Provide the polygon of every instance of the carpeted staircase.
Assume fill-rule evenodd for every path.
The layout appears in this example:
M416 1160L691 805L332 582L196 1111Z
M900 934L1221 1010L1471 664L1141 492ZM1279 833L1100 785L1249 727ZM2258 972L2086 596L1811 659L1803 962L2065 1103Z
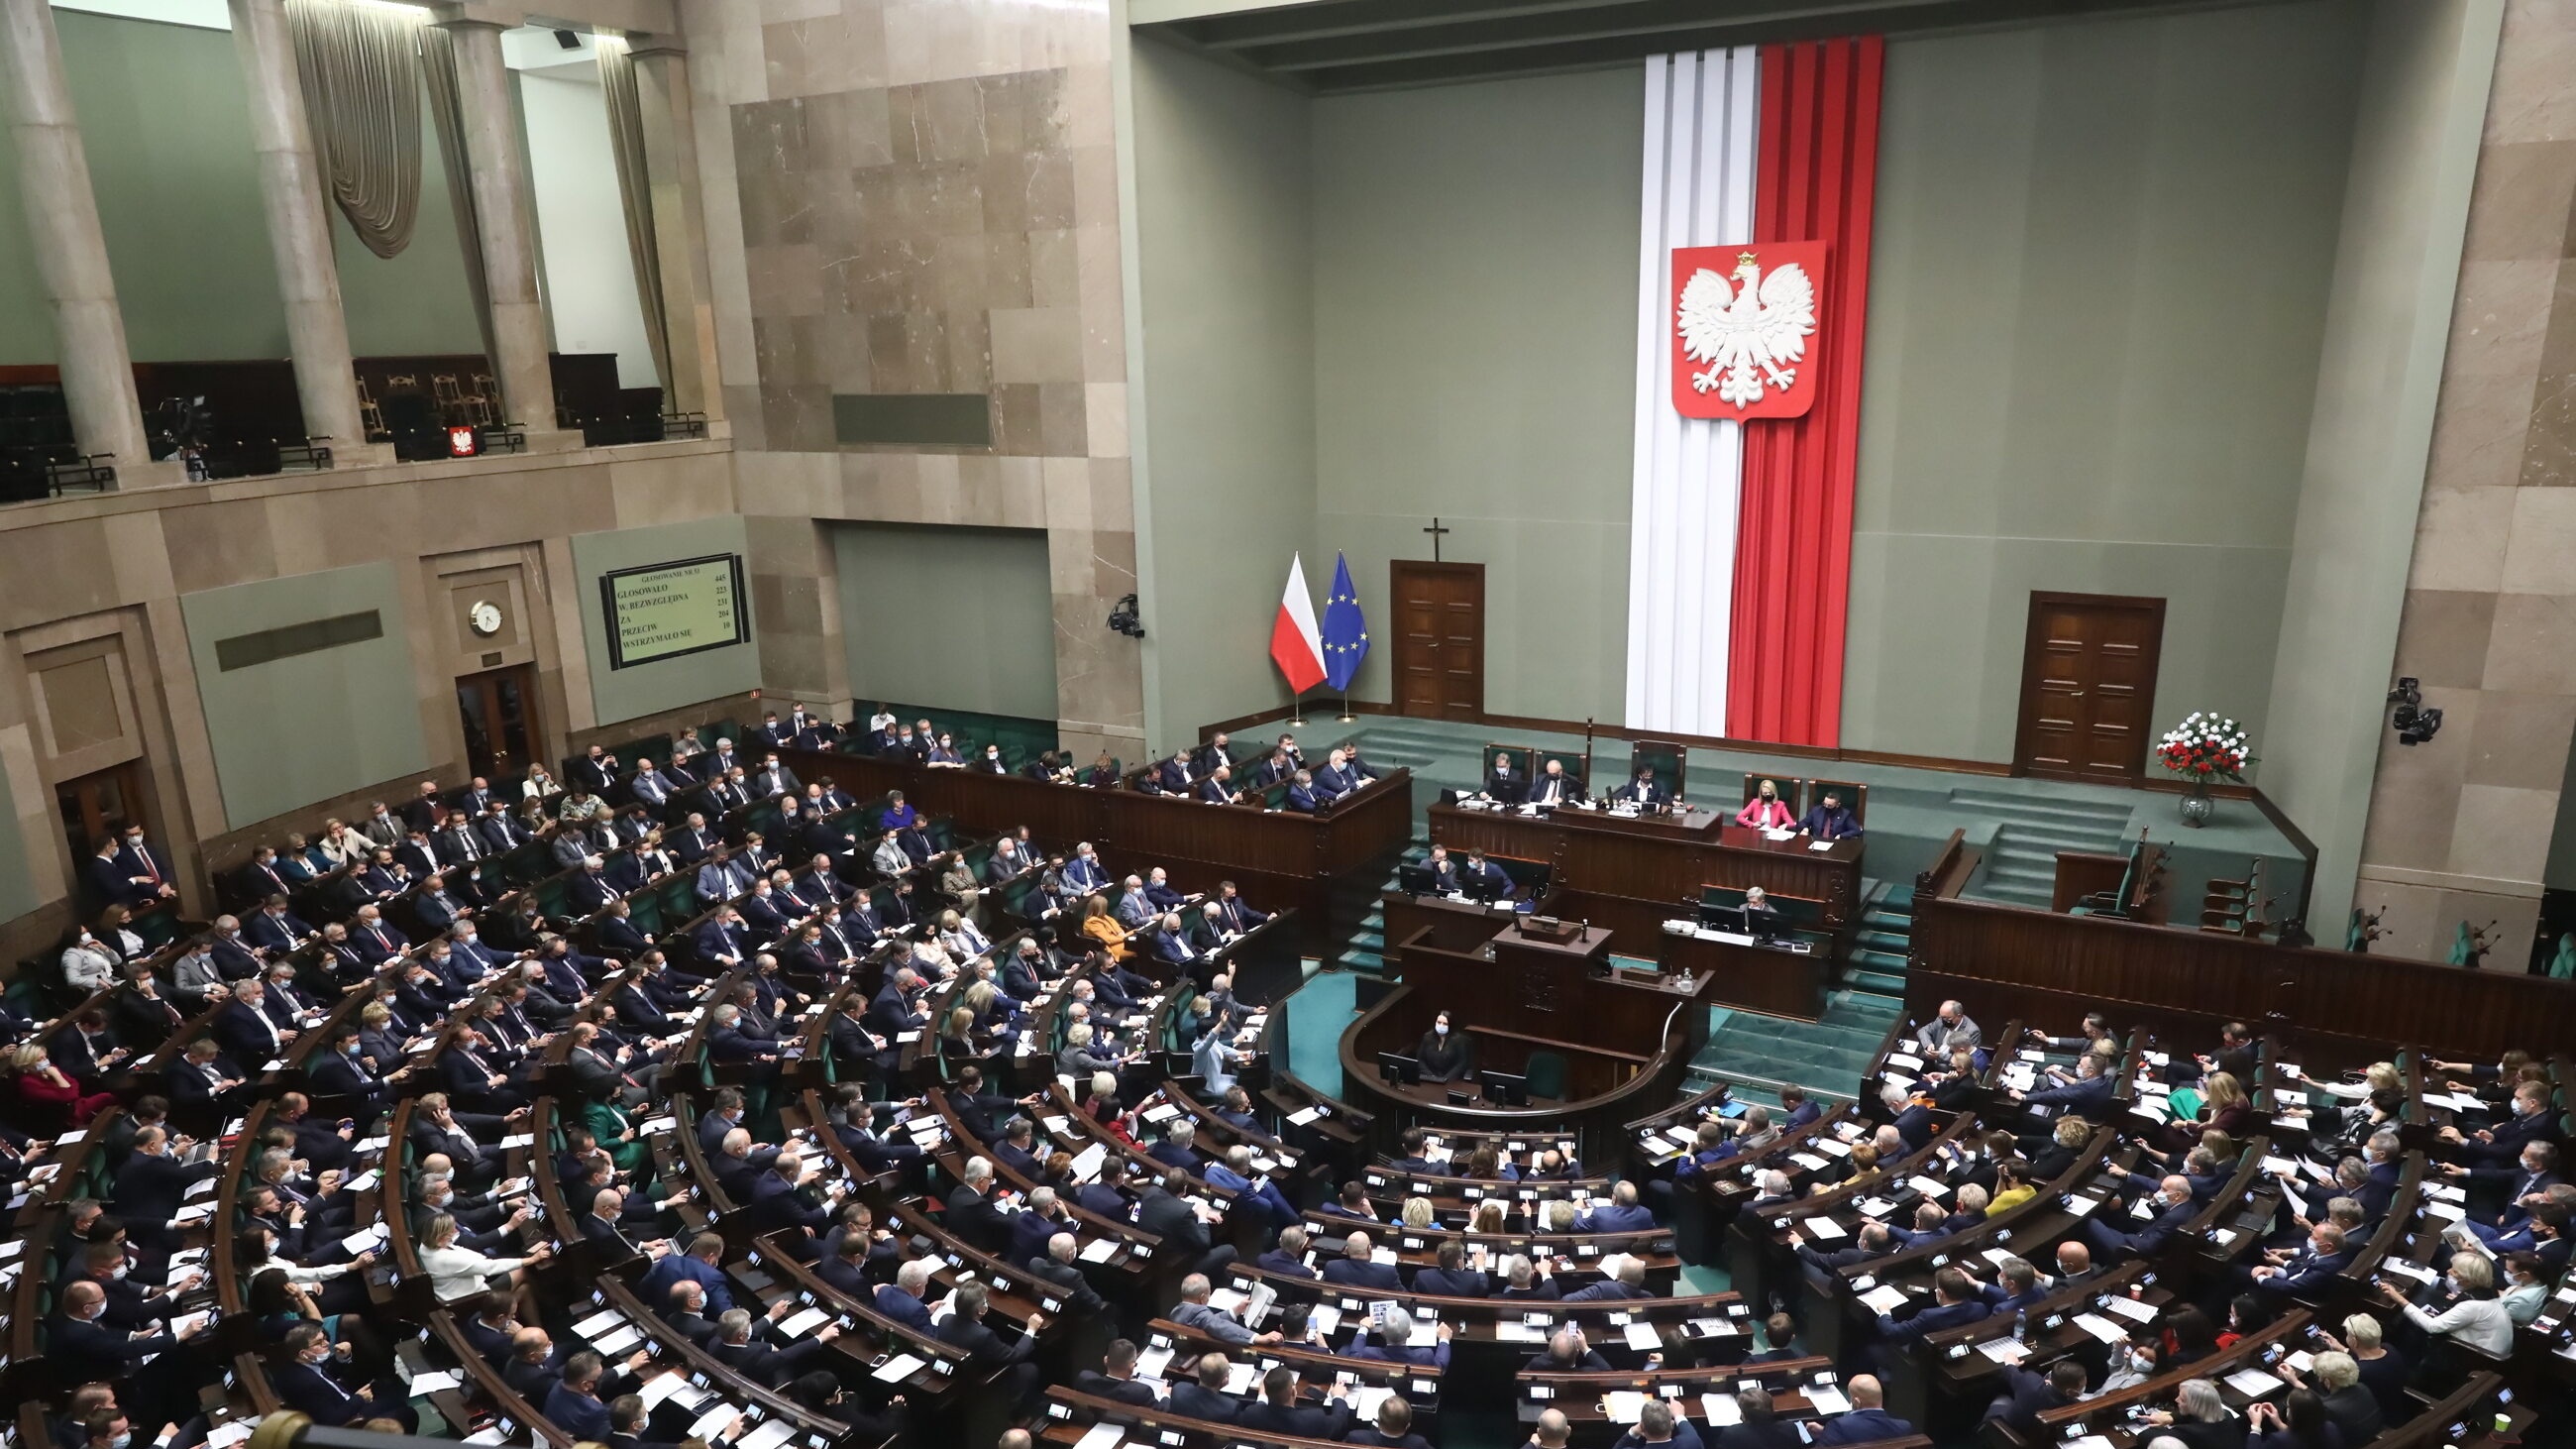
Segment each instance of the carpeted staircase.
M1739 1101L1776 1103L1778 1085L1794 1082L1822 1099L1847 1100L1888 1029L1902 1015L1907 943L1911 922L1911 886L1865 881L1865 906L1852 949L1839 971L1821 1020L1810 1023L1721 1008L1708 1041L1694 1060L1682 1087L1685 1094L1696 1094L1720 1078L1730 1083Z
M1969 898L2045 909L2051 904L2056 854L2062 850L2116 853L2124 848L2123 832L2130 816L2130 807L2062 798L2038 799L2000 792L1966 788L1952 791L1951 798L1963 811L2000 820L1989 844L1984 848L1982 865L1962 894Z

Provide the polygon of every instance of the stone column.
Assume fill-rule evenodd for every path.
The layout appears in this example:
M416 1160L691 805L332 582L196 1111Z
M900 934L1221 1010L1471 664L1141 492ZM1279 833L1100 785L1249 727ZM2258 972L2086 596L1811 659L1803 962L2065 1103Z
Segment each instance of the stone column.
M361 415L328 215L327 187L310 126L293 43L281 0L230 0L232 27L247 87L266 221L286 315L289 343L305 428L310 435L329 438L336 459L343 462L391 461L390 445L368 445Z
M549 335L540 297L533 202L517 133L517 111L500 41L502 26L488 19L470 17L436 21L452 33L471 181L488 286L496 369L508 418L526 428L531 449L578 446L578 432L558 432L555 398L549 367Z
M699 171L693 127L686 51L667 39L637 40L632 47L651 194L651 211L658 245L671 375L666 411L705 413L712 427L724 419Z
M76 445L84 454L112 454L122 488L180 481L185 471L176 463L152 463L115 288L49 0L0 0L0 84L17 161L18 186L37 266L51 305L60 359L59 369Z

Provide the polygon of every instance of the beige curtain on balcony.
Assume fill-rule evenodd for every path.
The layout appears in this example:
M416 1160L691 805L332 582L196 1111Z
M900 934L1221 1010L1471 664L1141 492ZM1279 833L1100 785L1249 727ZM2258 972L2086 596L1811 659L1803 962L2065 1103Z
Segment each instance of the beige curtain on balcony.
M352 4L345 0L287 0L285 11L293 39L307 111L332 198L361 241L378 257L395 257L410 243L417 218L422 160L419 45L421 12Z
M416 26L418 54L458 234L465 279L487 359L497 357L491 319L489 287L465 136L452 33L436 25Z
M636 289L658 380L664 391L663 411L673 411L668 333L641 113L633 58L623 38L600 36L595 44L600 81L606 108Z

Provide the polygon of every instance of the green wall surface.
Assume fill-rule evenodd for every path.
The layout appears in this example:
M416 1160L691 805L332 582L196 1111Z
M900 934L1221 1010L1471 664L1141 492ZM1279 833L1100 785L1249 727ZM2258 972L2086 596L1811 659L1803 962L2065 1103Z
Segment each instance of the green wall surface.
M377 563L225 587L179 596L229 828L238 828L314 802L430 767L401 594L393 564ZM380 637L226 671L219 665L218 642L235 636L372 610L380 616Z
M726 514L688 523L571 535L574 571L572 584L581 612L585 656L588 662L596 724L603 726L761 687L758 639L759 621L750 596L746 528L739 514ZM747 559L741 600L749 626L745 643L613 670L609 666L606 617L599 580L609 572L728 553Z
M1436 514L1446 527L1442 557L1487 565L1486 710L1567 719L1618 718L1623 708L1634 403L1643 67L1314 101L1315 454L1318 519L1309 570L1321 597L1335 549L1345 550L1377 640L1352 693L1381 701L1392 693L1388 560L1432 556L1424 529Z
M13 791L5 770L0 770L0 920L12 919L35 909L39 903L31 880L24 837L16 825L18 819Z
M243 81L232 35L228 32L58 10L55 17L133 358L139 361L278 358L288 353L284 316L262 206ZM480 352L481 344L465 288L462 258L438 152L424 117L423 193L414 241L399 257L379 260L361 245L334 208L334 238L353 350L359 356ZM57 359L55 337L23 218L13 155L0 148L0 364L46 364Z
M2040 590L2155 596L2168 600L2155 721L2206 707L2252 723L2260 751L2336 246L2368 7L2321 3L2017 29L1892 43L1887 64L1841 741L1851 747L1995 761L2011 758L2030 592Z
M1057 699L1048 540L1043 530L827 523L838 572L844 642L853 694L861 700L924 701L941 710L1048 720L1051 733Z
M1138 40L1133 64L1143 390L1149 397L1150 437L1137 450L1150 505L1139 513L1140 596L1145 607L1149 742L1168 749L1206 723L1286 701L1285 688L1265 651L1290 552L1301 549L1317 590L1329 585L1330 554L1316 558L1315 301L1310 246L1313 194L1308 100L1294 93L1157 42Z

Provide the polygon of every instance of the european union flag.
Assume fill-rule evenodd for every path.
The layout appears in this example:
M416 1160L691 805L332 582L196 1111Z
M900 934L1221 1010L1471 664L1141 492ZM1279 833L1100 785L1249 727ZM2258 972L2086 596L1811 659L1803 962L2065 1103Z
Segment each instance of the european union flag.
M1320 628L1328 684L1337 691L1347 692L1369 649L1369 637L1346 559L1337 552L1337 568Z

